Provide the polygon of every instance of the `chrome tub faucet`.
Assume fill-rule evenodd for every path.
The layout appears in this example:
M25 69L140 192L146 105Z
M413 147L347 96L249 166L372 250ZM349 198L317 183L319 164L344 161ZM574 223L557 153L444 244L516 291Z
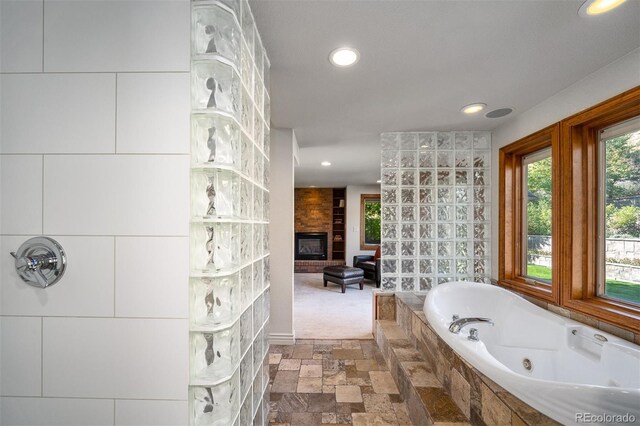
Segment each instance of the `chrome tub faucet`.
M456 315L454 315L453 320L449 327L449 330L451 333L458 334L460 333L461 329L467 325L477 323L486 323L493 326L494 322L489 318L475 317L460 318Z

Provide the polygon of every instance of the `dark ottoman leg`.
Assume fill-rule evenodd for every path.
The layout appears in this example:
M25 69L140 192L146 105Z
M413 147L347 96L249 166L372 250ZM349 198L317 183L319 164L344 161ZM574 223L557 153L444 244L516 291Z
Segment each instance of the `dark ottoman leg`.
M327 287L327 280L326 279L322 280L324 281L324 287Z
M346 289L346 285L344 281L342 283L342 293L345 293Z
M359 289L362 290L363 290L363 280L361 280L359 284Z

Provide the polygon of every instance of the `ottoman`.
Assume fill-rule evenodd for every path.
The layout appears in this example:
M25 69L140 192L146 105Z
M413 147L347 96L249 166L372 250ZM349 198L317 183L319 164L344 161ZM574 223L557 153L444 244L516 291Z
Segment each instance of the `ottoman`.
M328 281L342 285L342 293L345 293L346 285L355 284L359 284L360 290L363 290L364 271L362 270L363 269L339 265L341 266L328 266L323 269L323 276L324 286L327 287L327 283Z

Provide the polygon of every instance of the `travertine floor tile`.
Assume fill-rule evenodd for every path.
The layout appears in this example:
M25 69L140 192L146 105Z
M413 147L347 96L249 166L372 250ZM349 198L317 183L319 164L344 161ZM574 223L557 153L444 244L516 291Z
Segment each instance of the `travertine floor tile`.
M284 359L280 362L279 366L279 370L300 370L301 363L301 359Z
M296 392L297 385L298 381L298 371L278 371L274 380L272 387L271 392L280 393L287 393Z
M391 374L387 371L370 371L369 374L371 379L371 383L375 392L377 393L394 394L400 394Z
M336 386L336 402L354 402L356 403L363 402L361 391L359 386L351 385L346 385L342 386Z
M323 377L322 365L302 365L300 368L300 377L312 377L319 378Z
M311 359L313 355L313 345L311 344L306 344L302 345L300 344L296 344L293 351L292 358L305 359Z
M270 353L269 356L269 364L279 364L282 358L282 354L278 353Z
M320 378L304 377L300 377L298 381L297 392L300 393L322 393L322 379Z

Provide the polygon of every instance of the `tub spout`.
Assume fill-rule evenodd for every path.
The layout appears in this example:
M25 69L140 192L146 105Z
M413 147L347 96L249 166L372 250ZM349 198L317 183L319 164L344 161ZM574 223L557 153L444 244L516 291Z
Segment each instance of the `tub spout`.
M457 319L452 322L449 327L449 332L456 334L460 333L461 329L467 325L477 323L486 323L493 326L494 324L492 320L488 318L474 317L469 317L467 318L463 318Z

